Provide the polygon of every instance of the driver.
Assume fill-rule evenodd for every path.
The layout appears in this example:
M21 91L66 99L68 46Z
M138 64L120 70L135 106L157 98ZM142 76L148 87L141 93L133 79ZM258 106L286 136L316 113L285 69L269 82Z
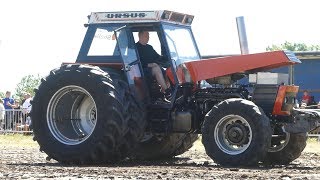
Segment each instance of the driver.
M144 71L147 76L150 74L156 79L157 83L161 86L161 90L166 100L170 100L171 98L171 91L169 87L167 85L164 78L161 68L161 67L155 62L161 58L161 57L153 48L152 46L148 44L149 38L149 32L143 30L138 33L139 40L136 44L142 65Z

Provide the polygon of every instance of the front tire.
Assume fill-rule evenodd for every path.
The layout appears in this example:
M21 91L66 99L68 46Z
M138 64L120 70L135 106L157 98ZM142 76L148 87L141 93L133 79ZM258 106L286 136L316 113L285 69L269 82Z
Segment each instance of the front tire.
M211 111L206 115L204 123L202 127L202 135L203 137L202 142L204 145L207 155L211 157L216 163L226 166L246 166L255 165L260 161L262 161L270 145L271 133L270 123L269 120L261 109L252 102L247 100L234 98L223 101L213 107Z
M142 136L144 131L145 121L142 109L138 106L130 92L127 83L123 81L119 73L108 73L97 67L82 65L65 65L58 69L51 71L50 75L43 80L34 98L32 111L31 113L34 130L34 139L40 144L40 150L45 152L50 157L62 163L87 164L92 164L118 161L123 159L129 155L134 147Z
M306 147L307 135L306 133L296 133L298 134L290 133L286 133L286 136L282 139L283 140L278 142L274 142L269 149L264 161L265 164L282 165L286 165L298 158L301 154L301 153L305 148Z

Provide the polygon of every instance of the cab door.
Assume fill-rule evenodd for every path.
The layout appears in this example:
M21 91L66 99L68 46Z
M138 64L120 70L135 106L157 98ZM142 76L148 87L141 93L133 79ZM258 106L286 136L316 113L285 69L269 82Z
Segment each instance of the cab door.
M126 73L127 80L131 90L139 100L143 100L147 97L147 93L144 79L143 79L141 67L140 62L137 55L135 45L131 31L129 31L127 27L123 27L121 28L116 30L115 33L116 38L123 62L123 68L125 75Z

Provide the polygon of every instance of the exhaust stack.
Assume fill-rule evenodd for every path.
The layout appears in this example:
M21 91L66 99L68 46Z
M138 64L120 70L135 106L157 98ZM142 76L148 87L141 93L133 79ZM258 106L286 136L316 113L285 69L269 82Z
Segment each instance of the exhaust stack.
M244 21L244 17L242 16L236 18L238 32L239 42L240 46L241 54L249 54L248 42L247 39L245 25Z

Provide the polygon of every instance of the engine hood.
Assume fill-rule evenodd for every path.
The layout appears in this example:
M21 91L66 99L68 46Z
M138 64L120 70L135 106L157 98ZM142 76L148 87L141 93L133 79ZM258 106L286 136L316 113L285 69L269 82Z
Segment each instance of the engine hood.
M199 61L194 61L185 63L187 68L190 73L193 82L214 78L241 72L242 73L250 73L270 70L270 69L296 64L301 62L292 52L288 51L274 51L272 52L268 52L253 54L232 56L215 58L206 59L202 59Z

